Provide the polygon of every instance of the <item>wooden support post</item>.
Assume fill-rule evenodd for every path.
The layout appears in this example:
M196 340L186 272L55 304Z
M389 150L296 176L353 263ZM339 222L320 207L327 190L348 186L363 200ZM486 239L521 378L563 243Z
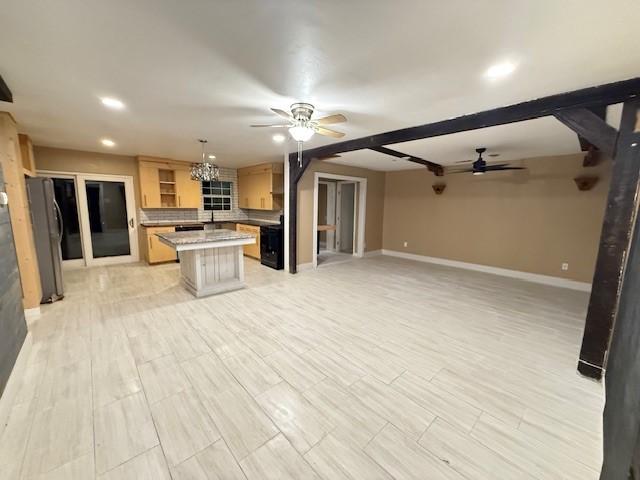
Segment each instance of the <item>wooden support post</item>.
M592 287L578 367L580 373L593 378L600 379L606 366L606 357L617 308L621 283L634 216L637 209L637 197L640 175L640 127L639 123L640 99L625 102L613 163L613 168Z
M640 362L638 357L640 350L640 309L638 305L638 292L640 292L640 217L636 217L635 226L621 289L606 371L606 401L603 418L603 441L604 459L600 480L610 480L638 478L640 438ZM640 160L639 145L634 147L636 151L635 158L636 162Z
M289 251L289 272L293 274L297 273L297 207L298 185L300 169L298 163L297 154L289 156L289 241L288 245Z

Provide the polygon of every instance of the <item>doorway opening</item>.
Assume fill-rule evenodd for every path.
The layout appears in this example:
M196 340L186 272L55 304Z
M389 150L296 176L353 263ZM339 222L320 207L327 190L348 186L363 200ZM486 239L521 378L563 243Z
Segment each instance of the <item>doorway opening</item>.
M314 184L313 258L313 266L323 265L350 260L354 257L364 257L364 239L366 203L366 178L347 176L316 172Z
M60 211L62 222L62 236L61 245L62 263L64 268L71 268L119 263L135 262L139 259L133 183L133 178L129 176L106 175L65 172L38 171L39 176L48 177L53 180L55 199Z

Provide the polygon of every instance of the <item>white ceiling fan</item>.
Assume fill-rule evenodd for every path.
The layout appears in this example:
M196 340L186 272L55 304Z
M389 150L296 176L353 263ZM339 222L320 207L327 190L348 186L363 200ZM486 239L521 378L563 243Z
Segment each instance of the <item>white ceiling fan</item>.
M325 127L325 125L329 125L346 122L347 120L345 116L341 114L336 114L317 119L312 119L314 108L313 104L305 103L295 103L290 106L291 113L275 108L270 109L275 113L289 121L285 124L268 124L250 125L255 127L288 128L289 132L294 140L298 142L303 142L307 141L316 133L320 135L336 138L342 138L345 134L341 132Z

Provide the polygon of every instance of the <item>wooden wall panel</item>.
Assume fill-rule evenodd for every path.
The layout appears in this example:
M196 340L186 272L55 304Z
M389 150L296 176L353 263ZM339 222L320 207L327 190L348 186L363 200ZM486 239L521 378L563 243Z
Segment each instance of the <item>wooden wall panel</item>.
M22 306L22 295L15 248L9 214L8 206L0 206L0 397L4 390L27 333L27 327ZM2 169L0 165L0 191L4 191L4 183Z
M23 305L25 309L39 307L42 295L39 272L33 236L30 212L27 194L16 123L9 113L0 111L0 164L3 168L6 192L9 198L9 213L11 220L15 247L18 259L18 266L22 288Z

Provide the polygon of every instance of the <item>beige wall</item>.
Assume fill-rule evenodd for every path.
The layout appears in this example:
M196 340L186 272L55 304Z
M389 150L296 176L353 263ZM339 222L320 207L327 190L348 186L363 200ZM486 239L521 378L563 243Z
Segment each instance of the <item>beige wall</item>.
M383 243L384 249L442 258L587 282L591 282L594 269L608 186L611 161L606 161L597 167L587 168L582 167L582 154L525 160L528 171L496 173L480 176L461 174L436 178L425 170L386 173L384 212ZM579 192L572 178L580 175L598 175L601 179L591 191ZM447 185L443 194L437 197L430 186L441 181ZM569 270L565 272L560 269L563 262L569 262Z
M135 157L73 150L38 146L34 146L36 169L65 172L104 174L134 176L134 183L136 207L140 205L140 197L137 162Z
M35 161L37 170L43 170L61 172L88 173L133 176L136 210L140 207L140 193L137 161L135 157L83 151L38 146L34 146ZM145 240L139 234L139 250L142 254Z
M382 234L385 173L365 169L334 164L321 161L313 161L305 172L298 185L298 226L297 261L298 265L312 263L313 253L313 201L314 173L319 172L367 178L367 202L365 232L365 252L382 249Z

